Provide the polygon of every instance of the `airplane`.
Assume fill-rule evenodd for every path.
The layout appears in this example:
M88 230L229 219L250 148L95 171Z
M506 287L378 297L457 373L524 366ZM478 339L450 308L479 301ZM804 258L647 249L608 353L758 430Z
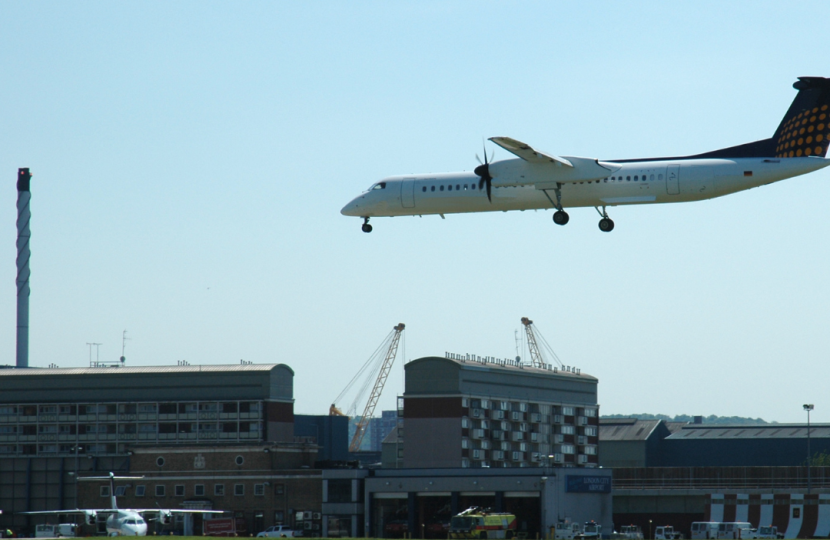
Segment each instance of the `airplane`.
M385 178L346 204L341 211L343 215L363 218L362 232L371 233L370 218L385 216L415 216L498 211L554 209L553 222L563 226L570 221L566 208L594 207L600 215L599 227L602 232L611 232L615 227L605 208L622 205L689 202L720 197L812 172L830 166L830 159L826 159L830 129L830 78L800 76L793 86L799 92L771 138L690 156L606 160L556 155L543 152L510 137L493 137L488 140L518 157L499 161L488 160L485 147L484 161L472 172L404 175Z
M135 509L118 509L116 501L115 480L134 480L143 479L143 476L116 476L112 472L107 476L78 478L81 480L110 480L110 493L111 507L102 509L79 509L19 512L19 514L30 515L84 515L86 523L90 525L97 524L97 514L109 514L106 521L107 533L112 536L147 536L147 523L141 514L148 513L158 514L158 517L150 520L157 520L168 524L173 514L192 514L196 513L207 514L220 514L225 512L220 510L163 509L159 508Z

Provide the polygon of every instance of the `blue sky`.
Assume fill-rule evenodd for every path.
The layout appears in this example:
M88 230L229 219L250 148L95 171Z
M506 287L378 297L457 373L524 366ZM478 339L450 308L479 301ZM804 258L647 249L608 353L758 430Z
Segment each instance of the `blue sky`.
M795 95L792 84L799 75L830 76L823 40L829 7L823 2L752 2L677 3L289 2L3 2L0 11L5 30L0 37L0 170L8 180L0 198L3 305L0 315L0 364L15 362L15 173L21 165L32 168L32 227L31 366L86 366L89 342L101 342L101 357L115 360L121 353L121 331L128 329L128 364L283 362L295 369L296 412L321 414L395 324L407 323L404 359L453 351L503 357L515 355L514 334L523 315L532 318L563 361L599 378L602 412L741 415L780 421L805 421L802 403L815 402L814 422L826 419L828 275L828 170L720 199L692 204L613 208L614 233L600 233L594 209L574 209L567 228L553 225L550 211L375 220L372 235L360 233L359 220L338 214L349 199L385 175L473 169L484 137L511 136L551 153L610 159L695 153L770 137ZM380 406L390 409L402 387L402 369L396 366Z

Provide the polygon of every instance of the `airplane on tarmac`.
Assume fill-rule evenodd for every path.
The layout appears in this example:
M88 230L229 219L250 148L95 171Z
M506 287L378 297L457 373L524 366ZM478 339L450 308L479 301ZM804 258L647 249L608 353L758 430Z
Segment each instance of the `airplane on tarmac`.
M196 513L207 514L220 514L225 512L220 510L163 509L159 508L137 509L118 509L116 501L115 480L122 480L143 479L143 476L116 476L111 472L108 476L79 478L79 480L110 480L110 493L111 507L103 509L78 509L18 512L19 514L30 515L84 515L86 523L90 525L97 524L97 514L109 514L106 521L107 533L112 536L147 536L147 523L141 514L148 513L159 514L149 521L158 520L168 524L173 514L192 514Z
M608 233L615 227L606 210L607 206L698 201L735 193L815 171L830 165L830 159L826 159L830 127L830 78L800 77L793 87L799 92L771 138L696 155L638 159L605 160L547 154L509 137L493 137L488 139L519 158L499 161L488 160L485 149L484 162L472 172L406 175L390 177L374 184L343 207L341 214L363 218L362 232L371 233L370 217L405 216L482 212L554 208L553 221L559 225L568 224L569 216L564 208L593 206L600 215L599 229Z

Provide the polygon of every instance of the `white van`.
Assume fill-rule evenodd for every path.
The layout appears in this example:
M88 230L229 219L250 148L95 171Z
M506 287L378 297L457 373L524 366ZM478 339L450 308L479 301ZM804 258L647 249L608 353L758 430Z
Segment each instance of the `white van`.
M751 524L747 522L723 522L718 525L717 539L742 539L752 538L754 535Z
M35 533L35 538L51 538L72 537L76 537L76 525L71 523L65 524L40 524L36 526Z
M693 522L691 528L691 539L703 539L708 540L717 538L719 522Z

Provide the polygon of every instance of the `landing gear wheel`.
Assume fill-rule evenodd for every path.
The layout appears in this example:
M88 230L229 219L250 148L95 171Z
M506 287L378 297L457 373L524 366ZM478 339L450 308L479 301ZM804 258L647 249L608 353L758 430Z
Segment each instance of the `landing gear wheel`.
M569 221L569 217L568 213L563 210L559 210L553 214L553 222L559 225L566 225Z
M614 222L609 218L604 218L599 221L599 227L601 231L606 232L611 232L614 228Z
M369 223L364 223L362 226L362 230L364 233L368 233L372 232L373 228L372 225L368 224Z

